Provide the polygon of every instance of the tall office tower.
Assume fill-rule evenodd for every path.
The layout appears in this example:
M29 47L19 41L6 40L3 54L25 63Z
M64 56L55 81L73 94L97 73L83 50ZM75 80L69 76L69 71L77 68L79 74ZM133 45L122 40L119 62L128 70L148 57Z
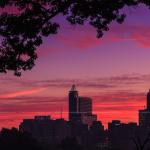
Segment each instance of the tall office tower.
M88 127L92 126L93 122L96 121L97 121L97 115L92 114L92 99L89 97L79 97L78 106L78 111L79 113L81 118L81 122L88 125Z
M78 105L78 109L79 113L84 114L92 114L92 99L88 97L79 97Z
M147 94L147 109L150 109L150 89L149 92Z
M77 118L78 108L78 91L76 89L75 85L72 85L72 87L70 91L69 92L69 121L73 121Z
M146 109L142 110L139 110L139 125L142 127L150 128L150 90L147 94L147 105Z

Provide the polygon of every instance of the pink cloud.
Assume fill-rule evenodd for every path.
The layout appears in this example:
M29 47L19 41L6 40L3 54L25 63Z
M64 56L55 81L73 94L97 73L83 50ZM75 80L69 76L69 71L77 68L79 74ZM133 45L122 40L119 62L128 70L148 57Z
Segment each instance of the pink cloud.
M78 48L84 50L84 49L93 48L98 46L115 42L130 41L134 42L132 43L134 44L138 44L138 46L145 48L149 48L150 46L149 38L150 36L149 26L128 25L124 25L117 25L110 27L110 31L105 32L103 37L99 39L97 39L96 35L96 31L88 26L83 27L79 27L69 31L66 35L63 31L60 35L58 32L58 35L56 39L61 44L63 44L72 48Z
M86 33L85 35L79 35L75 34L70 37L63 35L60 36L59 39L63 44L68 45L74 48L78 48L83 49L91 48L101 44L102 40L100 39L98 39L94 36L90 35L90 33Z
M29 95L41 92L45 90L45 88L40 88L36 89L33 89L29 90L19 91L11 93L7 93L7 94L0 95L0 98L12 98L16 97L21 96Z
M105 32L103 37L99 39L96 36L96 31L94 28L87 26L79 26L74 28L72 27L68 31L68 28L64 27L63 31L59 31L57 35L48 38L43 41L44 42L38 50L37 52L39 57L43 57L53 53L69 50L85 50L90 49L104 45L112 44L113 43L117 45L118 45L119 42L131 42L138 47L143 48L149 48L150 46L149 38L150 36L149 26L129 25L124 24L120 25L116 25L110 26L110 31Z
M150 29L149 31L150 26L146 25L141 26L137 25L123 25L119 26L113 26L111 30L111 32L108 36L108 38L112 39L112 41L121 41L125 40L127 41L131 41L139 47L145 48L149 48L150 46L149 37L150 39Z
M150 33L149 29L140 29L144 31L141 32L143 33L137 32L133 34L133 38L136 39L134 40L138 42L140 47L145 48L150 48L150 43L149 39L150 37Z

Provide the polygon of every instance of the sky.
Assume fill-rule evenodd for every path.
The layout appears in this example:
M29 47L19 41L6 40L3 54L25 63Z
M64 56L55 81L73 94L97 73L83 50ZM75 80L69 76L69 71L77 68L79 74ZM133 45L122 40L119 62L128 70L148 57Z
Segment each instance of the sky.
M67 119L68 115L68 93L72 85L75 84L80 96L85 96L93 98L93 113L98 115L98 119L107 127L107 123L112 121L114 119L120 120L125 123L132 122L138 122L138 109L144 109L146 105L146 95L150 87L150 44L149 40L150 36L150 21L148 18L150 14L150 10L144 6L141 5L136 8L126 8L121 11L126 11L128 15L124 23L122 24L112 23L110 26L110 31L106 32L101 39L97 39L95 29L88 25L83 26L75 25L71 26L62 16L57 16L56 21L61 24L58 34L45 39L43 45L38 48L37 52L39 57L36 61L36 66L30 71L23 72L22 77L15 77L11 71L6 74L0 74L0 128L5 127L9 128L13 127L17 127L23 118L32 118L36 115L50 115L54 119L61 117L61 110L64 118Z

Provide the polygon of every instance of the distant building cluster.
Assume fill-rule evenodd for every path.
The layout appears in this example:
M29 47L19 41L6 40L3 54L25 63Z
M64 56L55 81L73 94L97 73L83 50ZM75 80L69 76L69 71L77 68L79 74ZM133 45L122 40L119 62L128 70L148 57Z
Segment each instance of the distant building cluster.
M81 123L86 124L90 127L94 121L97 121L97 115L93 115L92 112L92 99L88 97L79 97L78 92L75 87L75 86L74 84L69 92L69 121L72 122L83 122Z
M149 128L150 126L150 90L147 95L147 105L146 109L142 110L139 110L139 125L142 127Z
M61 118L54 120L49 116L35 116L34 119L24 119L19 126L19 130L22 132L28 132L32 134L32 136L39 140L42 143L54 145L56 144L60 144L62 140L68 137L75 137L82 146L87 150L132 150L137 149L141 150L140 147L147 148L145 149L150 149L150 112L150 91L148 92L147 97L147 107L143 110L139 110L139 125L133 122L126 124L118 120L113 120L107 124L109 129L105 130L103 125L102 125L101 121L97 121L97 115L92 114L92 99L88 97L83 97L79 96L74 84L69 92L68 99L68 105L69 110L68 117L68 121Z

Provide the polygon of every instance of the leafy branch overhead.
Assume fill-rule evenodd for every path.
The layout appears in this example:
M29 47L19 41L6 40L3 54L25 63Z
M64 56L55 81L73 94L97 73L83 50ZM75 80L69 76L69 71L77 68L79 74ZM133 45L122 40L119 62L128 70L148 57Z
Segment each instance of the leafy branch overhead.
M15 75L20 76L22 71L29 70L33 68L35 60L37 59L37 55L36 51L37 47L41 45L43 40L43 37L47 37L57 33L58 29L60 25L52 20L59 14L61 14L72 24L77 24L84 25L85 21L87 22L97 30L97 38L102 37L104 32L109 30L109 26L112 21L120 23L124 21L126 14L121 13L119 10L126 6L135 6L141 3L145 4L150 7L150 0L0 0L0 37L1 41L0 48L0 72L5 73L9 70L13 70ZM12 9L16 11L7 11Z

